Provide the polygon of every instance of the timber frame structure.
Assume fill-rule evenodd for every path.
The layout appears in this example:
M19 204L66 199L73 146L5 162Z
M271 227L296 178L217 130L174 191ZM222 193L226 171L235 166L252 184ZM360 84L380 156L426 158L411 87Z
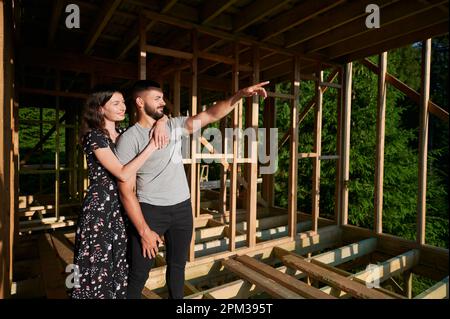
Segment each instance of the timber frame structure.
M331 0L316 1L282 0L226 0L222 1L172 0L50 1L0 0L0 240L0 299L15 295L25 297L67 298L64 270L72 261L73 229L87 183L85 161L76 142L82 102L90 88L97 83L108 82L125 89L136 79L154 78L162 84L171 101L171 115L193 115L202 110L202 105L256 82L270 80L269 98L264 102L264 128L276 127L275 99L290 100L290 130L278 141L289 144L290 160L288 184L289 189L287 210L274 205L274 175L258 175L258 165L250 160L257 157L257 142L249 143L250 152L241 153L242 140L233 137L231 153L219 153L205 138L190 139L191 150L198 150L201 144L210 153L192 152L184 161L190 186L195 227L186 274L186 298L247 298L262 292L272 298L412 298L412 274L432 279L438 283L415 298L448 298L448 250L425 244L428 121L431 114L448 123L448 112L430 100L430 70L431 38L448 34L448 1L436 0L418 1L381 0L373 1ZM416 242L383 233L384 131L387 85L393 86L418 103L420 110L419 180ZM378 75L378 101L374 229L362 229L348 224L351 110L352 94L352 64L357 60ZM415 91L387 72L387 51L420 41L423 43L421 92ZM322 96L328 88L337 89L337 154L321 154ZM326 160L335 161L337 174L334 219L320 217L320 163ZM297 211L297 164L304 158L312 158L313 172L311 213ZM242 101L219 127L258 128L260 99L251 98ZM146 298L159 298L165 294L165 262L161 251L143 293ZM299 127L309 111L314 112L314 149L309 153L299 153ZM38 143L19 157L19 127L39 124L40 134ZM206 181L202 159L221 160L221 181ZM381 27L373 30L366 27L366 5L374 2L380 7ZM19 194L19 183L29 176L40 176L40 194ZM44 143L54 137L54 163L28 164L34 155L42 158ZM68 29L65 24L68 14L65 9L70 2L80 8L81 28ZM306 105L300 105L300 81L315 81L315 98ZM365 283L376 271L381 283L391 280L396 292L381 287L369 289ZM19 119L19 109L38 105L40 119ZM291 82L291 94L276 92L274 84ZM53 121L43 121L43 108L52 109ZM51 185L43 185L43 175L52 176ZM378 66L366 58L379 54ZM402 285L391 279L403 274ZM373 269L359 270L370 263L376 263Z

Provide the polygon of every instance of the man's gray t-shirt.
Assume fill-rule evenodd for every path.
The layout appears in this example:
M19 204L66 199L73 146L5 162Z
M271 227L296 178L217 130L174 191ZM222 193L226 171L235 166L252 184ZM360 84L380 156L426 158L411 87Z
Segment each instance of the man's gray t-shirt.
M137 172L136 181L136 193L139 202L160 206L164 206L175 205L190 198L190 193L182 161L182 154L181 149L186 117L176 117L168 120L167 124L170 138L169 144L164 148L160 150L156 150ZM116 146L116 153L121 163L126 164L138 155L147 145L149 141L149 135L150 129L143 127L137 123L129 128L120 136Z

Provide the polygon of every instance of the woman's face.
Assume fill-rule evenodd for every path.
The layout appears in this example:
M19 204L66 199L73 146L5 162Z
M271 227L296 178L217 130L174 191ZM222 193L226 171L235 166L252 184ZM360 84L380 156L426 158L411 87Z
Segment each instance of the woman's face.
M105 119L114 122L118 122L124 120L125 116L126 107L124 99L122 94L118 92L115 92L112 96L110 100L103 106L101 107L102 111L102 113Z

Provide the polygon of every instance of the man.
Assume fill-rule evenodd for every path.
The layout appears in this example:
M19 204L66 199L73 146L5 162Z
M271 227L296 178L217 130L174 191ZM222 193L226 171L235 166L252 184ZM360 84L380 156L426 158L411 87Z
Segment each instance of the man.
M168 286L169 298L182 299L184 288L184 273L193 231L193 222L189 188L182 161L180 162L183 131L191 134L194 130L194 120L201 125L197 129L219 120L231 112L238 101L242 98L259 94L266 98L267 94L263 86L270 82L264 82L241 90L227 100L220 101L206 110L194 116L170 118L167 122L168 133L170 138L168 146L156 151L137 172L136 179L131 179L126 182L119 182L119 189L122 202L128 216L132 223L129 235L130 267L127 298L139 299L158 250L158 246L162 241L161 237L164 236L165 242L167 268L166 273L166 281ZM165 104L162 91L158 83L148 80L141 80L136 83L132 90L132 100L137 109L137 123L124 132L117 143L117 155L123 164L133 159L148 143L149 133L156 121L162 117Z

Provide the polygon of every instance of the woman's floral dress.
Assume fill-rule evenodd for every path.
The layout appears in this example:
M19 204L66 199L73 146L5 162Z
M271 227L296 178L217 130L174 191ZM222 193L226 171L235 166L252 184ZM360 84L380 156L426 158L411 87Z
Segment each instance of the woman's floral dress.
M83 149L86 154L90 185L83 203L81 213L79 217L76 232L74 253L75 277L72 298L77 299L107 299L126 298L128 267L126 256L127 242L126 231L118 195L118 188L114 177L100 164L94 153L95 149L110 147L114 153L115 146L111 139L99 130L94 129L85 136L83 143Z

